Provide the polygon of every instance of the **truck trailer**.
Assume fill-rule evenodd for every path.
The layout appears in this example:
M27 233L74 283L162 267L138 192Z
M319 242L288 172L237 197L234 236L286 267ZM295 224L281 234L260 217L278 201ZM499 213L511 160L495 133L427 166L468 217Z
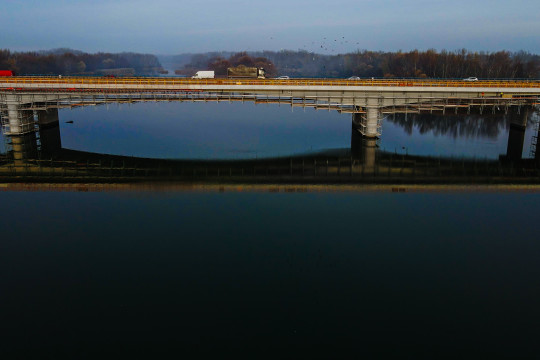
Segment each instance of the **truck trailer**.
M251 67L247 67L243 65L240 65L236 67L231 67L227 69L227 78L252 78L265 79L265 71L263 68Z
M215 72L213 71L197 71L195 75L191 77L194 79L205 79L214 78L215 76Z
M0 75L1 77L14 76L14 75L13 71L9 70L0 70Z

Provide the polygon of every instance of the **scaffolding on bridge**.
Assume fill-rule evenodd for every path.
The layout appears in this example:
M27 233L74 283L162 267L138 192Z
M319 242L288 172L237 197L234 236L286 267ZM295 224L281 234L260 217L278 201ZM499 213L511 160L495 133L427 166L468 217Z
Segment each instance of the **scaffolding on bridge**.
M31 104L27 104L16 111L9 110L7 106L0 104L0 121L2 133L6 135L17 134L23 134L33 132L35 131L36 127L35 113L34 112ZM14 131L13 127L17 127L16 131Z

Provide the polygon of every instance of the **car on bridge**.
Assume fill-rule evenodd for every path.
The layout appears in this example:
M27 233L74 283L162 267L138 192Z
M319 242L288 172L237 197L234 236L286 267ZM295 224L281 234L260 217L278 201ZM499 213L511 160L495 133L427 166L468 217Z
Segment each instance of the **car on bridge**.
M463 79L463 81L478 81L478 78L476 77L470 77Z
M346 79L348 80L360 80L361 78L357 76L352 76L348 78Z
M274 79L281 80L286 80L290 79L289 76L280 76Z

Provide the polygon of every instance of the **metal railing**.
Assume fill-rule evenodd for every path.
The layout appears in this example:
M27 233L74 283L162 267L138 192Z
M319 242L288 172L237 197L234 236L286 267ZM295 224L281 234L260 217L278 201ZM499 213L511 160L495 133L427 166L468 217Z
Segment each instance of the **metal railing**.
M363 86L386 87L456 87L475 88L479 87L486 88L540 88L540 80L490 80L468 81L450 79L446 80L436 79L368 79L355 80L337 79L309 79L305 78L291 79L236 79L218 78L208 79L174 78L124 77L113 78L103 77L71 77L23 76L16 77L0 77L0 88L10 89L8 84L12 84L75 85L154 85L170 86L193 85L270 85L293 86Z

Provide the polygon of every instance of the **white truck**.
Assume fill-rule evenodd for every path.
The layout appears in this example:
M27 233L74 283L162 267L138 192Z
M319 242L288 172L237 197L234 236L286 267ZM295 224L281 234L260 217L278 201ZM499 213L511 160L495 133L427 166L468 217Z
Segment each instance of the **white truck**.
M215 76L215 72L213 71L197 71L195 75L191 77L194 79L203 79L214 78Z

